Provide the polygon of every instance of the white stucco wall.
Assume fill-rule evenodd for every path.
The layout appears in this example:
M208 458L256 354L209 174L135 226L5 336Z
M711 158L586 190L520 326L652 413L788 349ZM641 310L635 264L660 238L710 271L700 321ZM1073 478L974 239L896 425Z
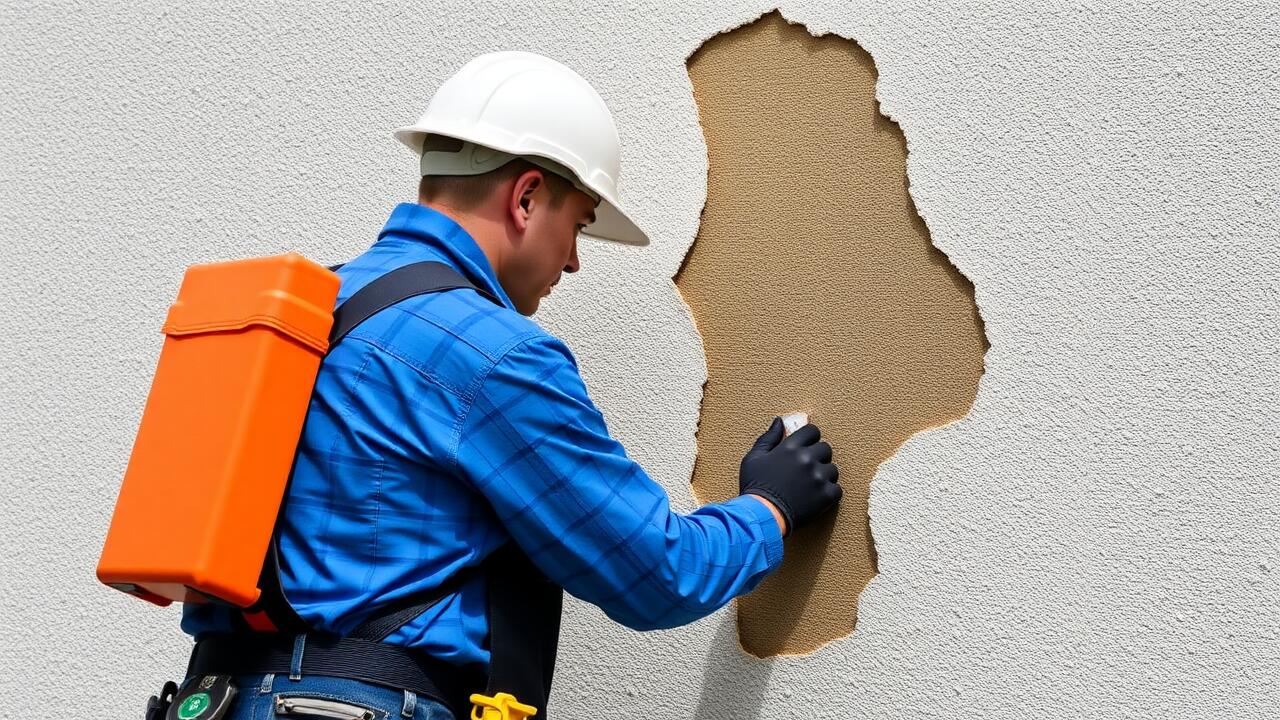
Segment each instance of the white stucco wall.
M1280 707L1280 488L1277 482L1280 320L1280 14L1268 3L877 3L784 3L787 18L858 40L877 60L882 105L908 136L912 193L936 243L974 283L991 347L977 402L966 420L912 439L877 475L871 509L881 572L863 595L857 632L806 657L753 661L737 648L730 609L684 629L643 635L614 626L591 606L569 605L553 710L559 718L1058 717L1264 718ZM570 342L615 434L686 510L704 363L696 330L669 280L695 235L704 194L705 153L684 62L705 38L771 10L768 2L714 2L697 9L653 0L642 3L382 3L356 7L299 2L266 11L256 3L8 2L0 7L0 194L5 256L0 478L0 717L136 717L146 695L182 669L188 647L173 610L158 610L96 585L94 566L162 339L157 330L187 264L296 249L322 261L342 261L369 245L393 202L412 198L416 161L390 140L389 130L414 118L441 80L475 53L523 47L561 58L591 80L614 109L624 145L624 195L657 237L647 250L584 245L583 272L561 287L538 319Z

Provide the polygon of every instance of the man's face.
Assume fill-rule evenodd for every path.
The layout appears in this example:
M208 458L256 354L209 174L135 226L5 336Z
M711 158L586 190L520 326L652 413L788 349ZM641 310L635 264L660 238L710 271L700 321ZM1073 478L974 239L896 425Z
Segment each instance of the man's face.
M558 207L552 205L549 188L543 183L531 192L527 226L520 242L513 251L505 278L501 278L503 286L519 312L527 316L535 313L542 298L549 295L564 272L576 272L579 267L577 252L577 241L580 231L595 220L594 201L584 193L573 190Z

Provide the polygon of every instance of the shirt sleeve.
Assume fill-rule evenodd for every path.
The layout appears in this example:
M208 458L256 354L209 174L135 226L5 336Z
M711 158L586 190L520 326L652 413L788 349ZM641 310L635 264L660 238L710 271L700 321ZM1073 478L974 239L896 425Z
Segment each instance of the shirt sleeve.
M507 352L489 373L465 417L456 453L456 470L484 495L515 541L547 576L577 597L597 605L613 619L636 630L666 628L686 624L712 612L736 596L751 590L782 562L782 537L774 517L764 505L749 496L703 507L685 516L671 511L665 491L609 435L602 415L590 400L570 351L558 340L545 336L528 340Z

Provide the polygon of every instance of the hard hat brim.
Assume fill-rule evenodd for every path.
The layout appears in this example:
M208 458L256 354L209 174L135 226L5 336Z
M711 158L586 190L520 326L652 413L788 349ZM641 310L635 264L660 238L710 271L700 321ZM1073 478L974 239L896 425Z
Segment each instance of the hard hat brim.
M582 234L598 239L634 246L645 246L649 244L648 236L622 207L620 201L612 196L603 188L599 188L582 178L578 179L600 196L600 203L596 208L596 221L583 230ZM426 134L444 135L466 141L479 142L471 137L464 137L454 133L442 132L438 129L415 126L401 127L393 133L394 137L420 157L422 153ZM481 142L497 150L516 155L532 155L554 161L558 158L519 148L501 146L490 142Z
M582 234L595 238L635 246L645 246L649 244L649 239L646 233L628 216L626 212L613 201L602 196L600 204L596 208L596 221L582 230Z

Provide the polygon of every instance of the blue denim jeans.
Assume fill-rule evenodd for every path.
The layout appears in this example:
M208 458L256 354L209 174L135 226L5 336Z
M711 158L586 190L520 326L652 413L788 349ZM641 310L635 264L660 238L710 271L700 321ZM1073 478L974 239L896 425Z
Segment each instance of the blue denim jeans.
M292 680L287 674L237 675L233 682L239 690L226 716L227 720L313 720L317 718L340 720L455 720L455 716L443 705L433 699L408 692L348 679L311 675ZM187 678L187 684L200 678Z

